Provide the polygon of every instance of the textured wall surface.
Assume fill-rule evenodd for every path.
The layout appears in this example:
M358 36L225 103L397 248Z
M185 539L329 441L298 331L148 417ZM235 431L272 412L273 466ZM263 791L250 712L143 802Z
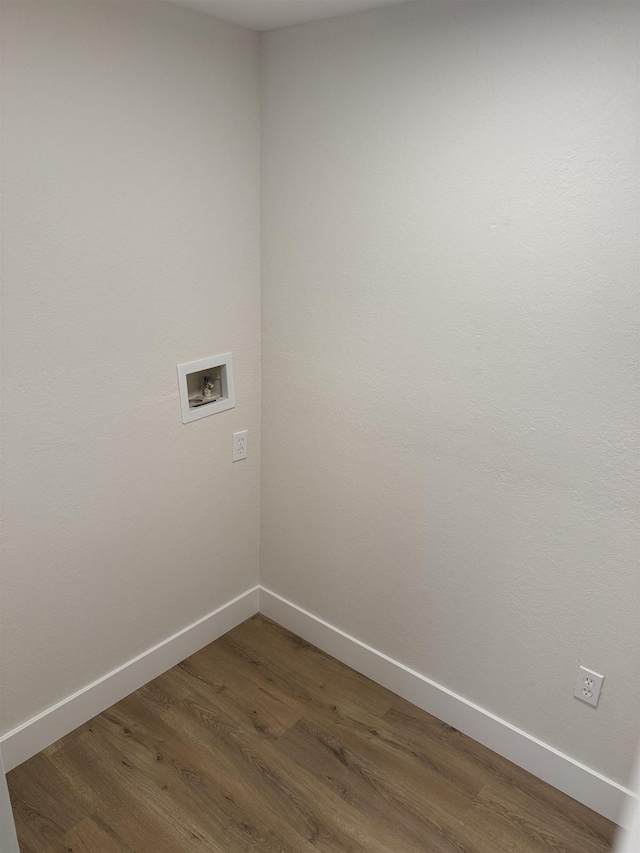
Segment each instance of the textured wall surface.
M257 35L167 3L21 2L3 3L3 388L2 725L3 733L197 619L258 582L259 541L260 306L259 301L259 79ZM181 423L175 364L229 350L234 356L237 408L187 425ZM231 432L246 428L251 432L251 456L244 462L231 465Z
M20 853L18 845L8 788L5 776L1 754L0 756L0 849L5 853Z
M637 464L637 304L638 142L637 5L618 3L527 3L412 4L268 33L263 42L263 421L262 582L276 592L616 780L627 783L639 735ZM572 698L579 663L606 674L604 691L597 711Z

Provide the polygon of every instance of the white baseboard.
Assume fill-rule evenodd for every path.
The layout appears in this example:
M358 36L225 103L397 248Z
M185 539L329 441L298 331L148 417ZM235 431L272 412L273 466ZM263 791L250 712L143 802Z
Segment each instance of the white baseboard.
M340 630L267 589L260 587L259 611L266 616L354 669L455 728L607 818L621 825L627 822L625 816L631 813L629 805L639 799L633 792L424 676Z
M260 587L256 586L102 677L1 737L0 748L6 771L10 770L103 711L252 616L258 611Z

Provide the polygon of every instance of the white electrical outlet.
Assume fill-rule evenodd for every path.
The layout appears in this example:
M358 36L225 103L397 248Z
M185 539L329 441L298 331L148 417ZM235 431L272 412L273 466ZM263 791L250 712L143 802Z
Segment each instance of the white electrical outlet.
M584 702L594 706L597 706L601 692L604 676L589 670L581 666L579 670L574 696Z
M242 459L246 458L248 445L248 431L244 429L244 431L233 433L233 441L232 462L238 461Z

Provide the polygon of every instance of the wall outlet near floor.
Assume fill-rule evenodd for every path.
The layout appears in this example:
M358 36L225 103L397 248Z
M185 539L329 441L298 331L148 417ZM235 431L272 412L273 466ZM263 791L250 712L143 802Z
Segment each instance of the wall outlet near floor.
M597 706L601 692L604 676L589 670L581 666L579 670L574 696L584 702L594 706Z
M240 460L246 458L247 454L248 440L248 430L233 433L233 440L232 463Z

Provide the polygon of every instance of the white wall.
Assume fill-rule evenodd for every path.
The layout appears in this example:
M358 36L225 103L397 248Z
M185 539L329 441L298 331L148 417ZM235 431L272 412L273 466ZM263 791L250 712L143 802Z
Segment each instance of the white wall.
M625 830L620 833L617 842L616 853L638 853L640 850L640 798L633 801L629 801L627 807L627 814L623 816ZM640 792L640 754L636 761L636 765L634 777L636 782L632 787L633 791Z
M260 307L259 302L259 81L257 34L160 2L20 2L3 3L3 374L4 519L2 577L2 732L7 731L258 583L259 540ZM185 426L181 422L175 364L229 350L234 356L237 408ZM242 427L251 431L251 457L231 465L231 434Z
M2 757L0 754L0 850L4 853L20 853L18 845L16 832L11 803L3 765Z
M263 45L263 361L262 582L279 594L619 782L627 783L638 738L637 416L637 5L614 3L418 3L267 33ZM605 689L597 711L571 697L579 663L606 674Z

